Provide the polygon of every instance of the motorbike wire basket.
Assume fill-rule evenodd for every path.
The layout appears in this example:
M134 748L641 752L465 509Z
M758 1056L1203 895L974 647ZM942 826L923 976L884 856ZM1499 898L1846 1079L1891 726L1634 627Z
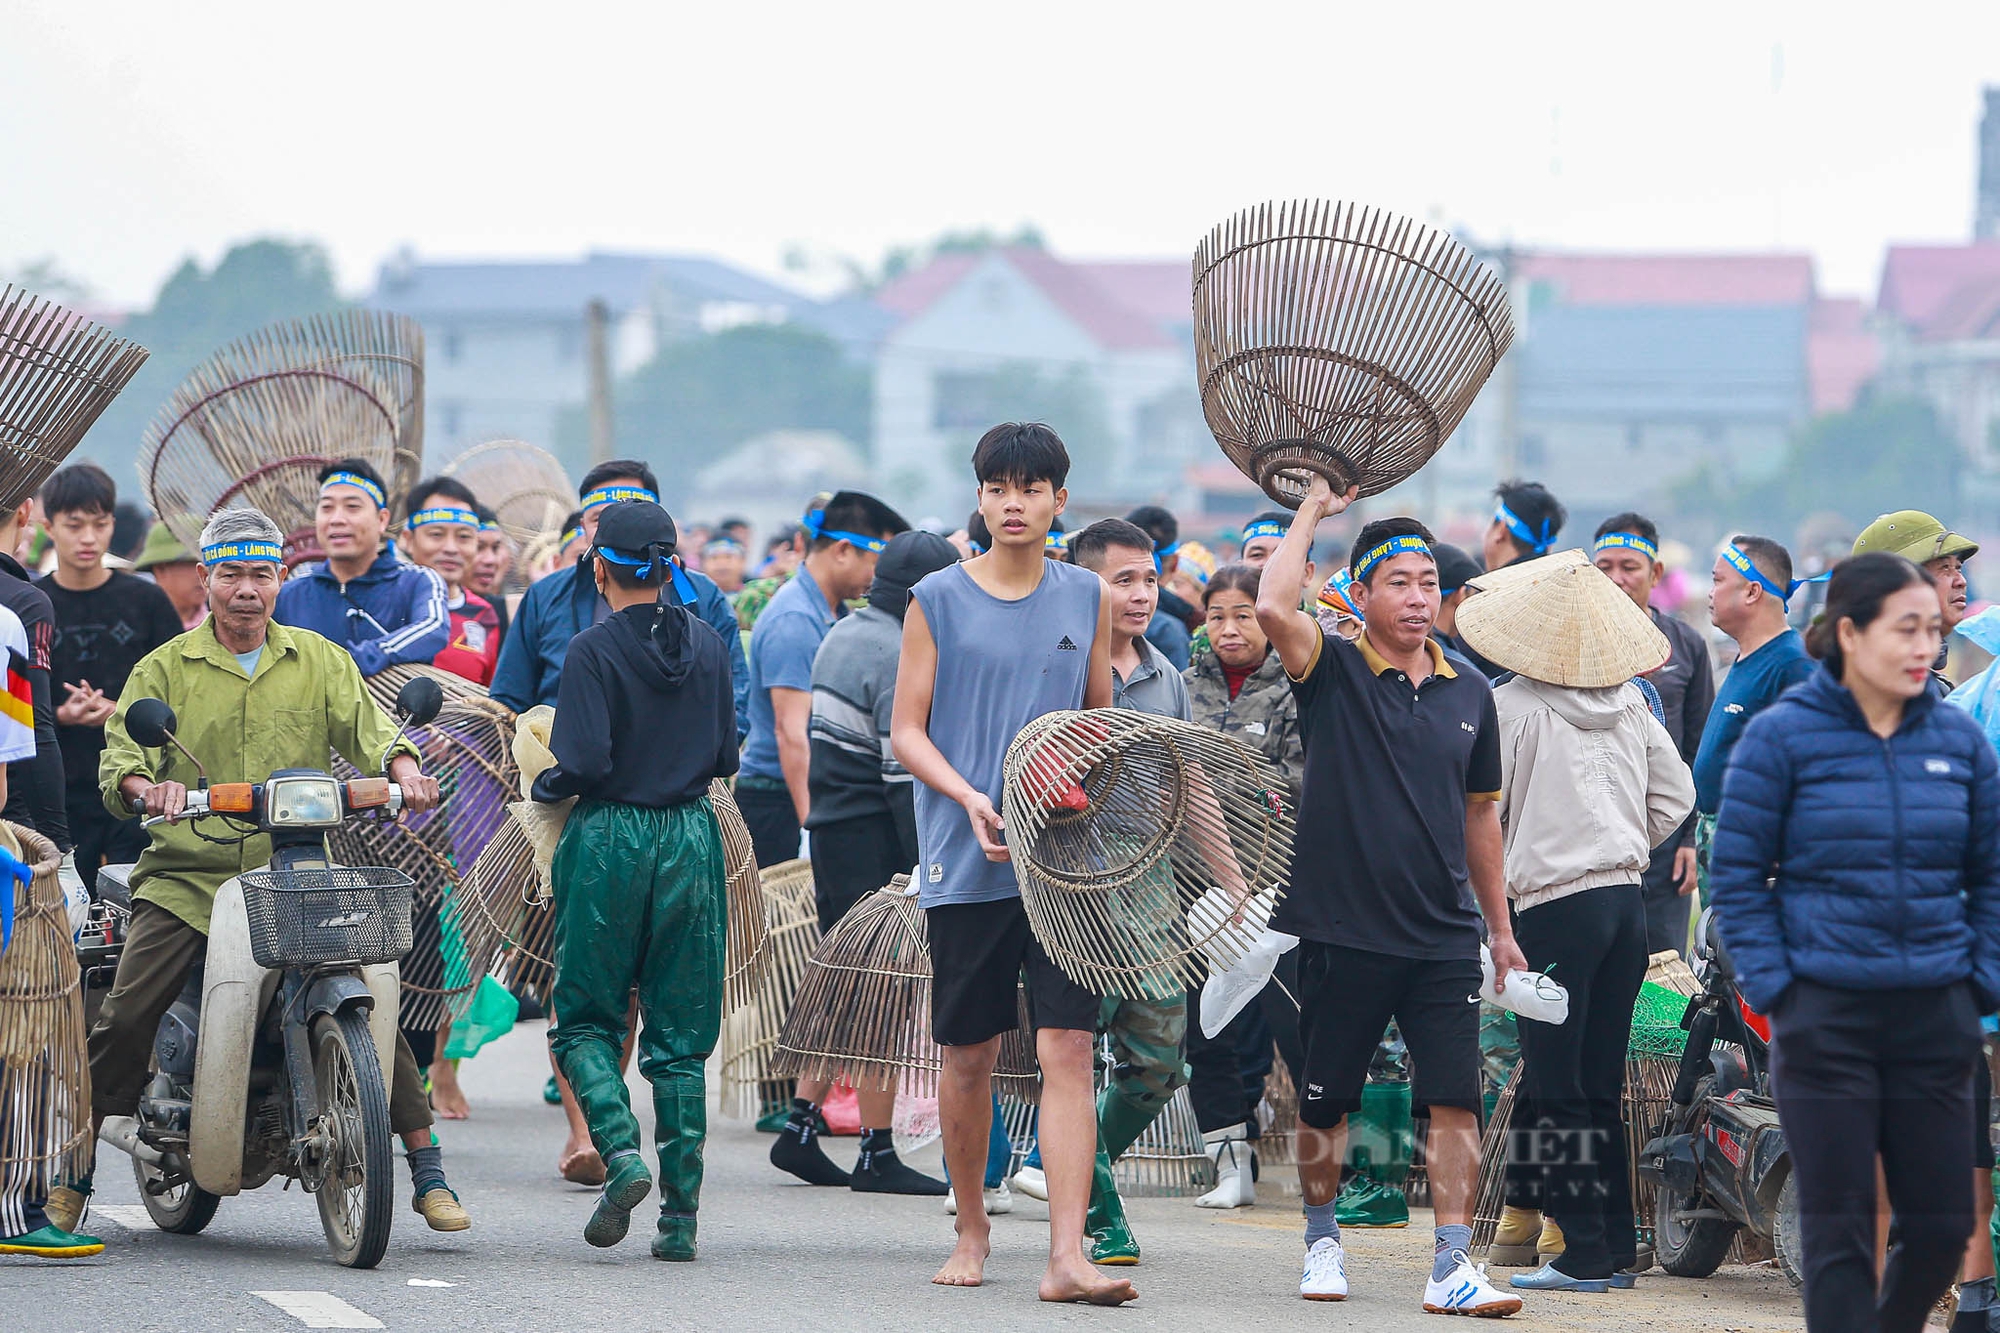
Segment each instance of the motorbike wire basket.
M380 867L338 867L327 869L246 872L240 876L255 963L264 968L298 968L338 962L377 964L399 961L412 947L412 879L398 870Z
M1440 450L1511 343L1514 330L1502 279L1450 235L1377 208L1316 200L1258 205L1217 226L1196 250L1193 263L1194 348L1203 413L1223 453L1277 503L1296 509L1318 473L1338 492L1357 485L1363 497L1380 493L1412 476Z

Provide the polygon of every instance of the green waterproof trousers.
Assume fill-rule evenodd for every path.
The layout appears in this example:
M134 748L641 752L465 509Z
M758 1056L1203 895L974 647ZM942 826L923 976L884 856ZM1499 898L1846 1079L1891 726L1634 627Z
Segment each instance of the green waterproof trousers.
M630 996L636 988L640 1007L639 1068L654 1090L663 1220L685 1218L690 1225L699 1202L706 1125L704 1065L719 1038L726 945L726 874L720 835L707 797L666 809L581 800L569 817L553 858L555 961L553 1052L586 1117L594 1146L608 1162L617 1153L639 1151L642 1141L619 1066Z

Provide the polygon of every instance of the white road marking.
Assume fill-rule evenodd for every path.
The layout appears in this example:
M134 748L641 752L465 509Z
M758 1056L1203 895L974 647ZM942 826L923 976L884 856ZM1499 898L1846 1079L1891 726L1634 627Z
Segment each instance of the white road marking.
M385 1327L380 1321L327 1292L319 1291L255 1291L251 1293L298 1319L309 1328L381 1329Z
M454 1287L458 1284L438 1279L414 1278L408 1280L407 1286L415 1287L438 1288L449 1288Z
M89 1211L89 1220L106 1219L128 1230L145 1230L154 1227L150 1215L142 1205L132 1204L125 1205L93 1204Z

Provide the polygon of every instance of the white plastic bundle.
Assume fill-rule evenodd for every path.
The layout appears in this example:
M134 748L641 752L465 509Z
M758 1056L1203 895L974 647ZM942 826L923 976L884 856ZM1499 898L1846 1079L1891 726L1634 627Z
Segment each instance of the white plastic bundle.
M1569 1014L1569 998L1566 988L1543 973L1524 971L1509 972L1504 989L1497 987L1493 961L1488 947L1482 942L1481 952L1482 985L1478 996L1522 1017L1554 1025L1565 1023Z

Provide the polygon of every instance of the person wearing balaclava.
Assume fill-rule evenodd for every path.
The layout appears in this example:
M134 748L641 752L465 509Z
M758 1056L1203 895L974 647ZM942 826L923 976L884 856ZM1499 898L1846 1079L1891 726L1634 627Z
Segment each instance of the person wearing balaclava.
M889 738L904 615L915 582L958 561L958 551L947 538L924 531L907 531L891 537L877 559L865 606L830 627L813 660L810 683L808 831L819 920L823 935L856 903L885 886L895 874L908 874L919 860L912 779L890 751ZM844 1173L827 1157L817 1140L814 1108L828 1090L824 1081L800 1080L787 1123L770 1150L772 1164L812 1184L847 1185L855 1191L940 1196L949 1192L945 1182L919 1173L898 1160L890 1137L896 1088L859 1090L863 1136L856 1170Z
M554 853L555 955L553 1054L577 1097L608 1178L584 1236L593 1247L613 1246L627 1235L631 1213L653 1188L620 1066L631 993L636 989L643 1022L639 1043L640 1070L651 1084L657 1120L661 1210L651 1254L665 1260L693 1260L706 1124L704 1067L720 1031L727 923L726 870L721 834L707 794L711 780L737 772L738 748L728 650L717 633L688 610L697 593L673 558L678 533L668 512L649 500L621 500L606 506L595 532L589 571L612 613L569 643L549 745L556 761L533 782L532 797L547 804L576 799Z

